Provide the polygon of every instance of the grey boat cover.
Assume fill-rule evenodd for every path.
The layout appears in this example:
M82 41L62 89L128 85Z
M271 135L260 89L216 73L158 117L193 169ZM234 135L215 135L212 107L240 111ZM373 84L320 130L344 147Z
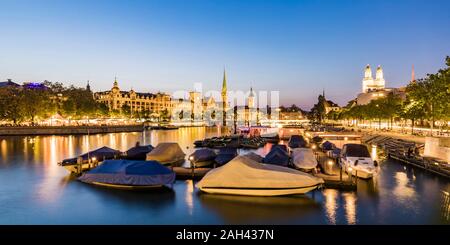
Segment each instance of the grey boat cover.
M179 161L184 160L185 156L185 154L177 143L159 143L151 152L147 154L146 160L152 160L157 161L163 164L167 164L179 162Z
M293 163L297 168L306 169L312 169L316 167L318 163L315 157L313 150L309 148L297 148L293 149L291 154Z
M170 184L175 181L175 173L168 168L155 161L143 161L121 160L106 160L99 166L85 173L80 177L78 179L83 182L90 183L96 182L119 185L140 186L154 186Z
M215 157L216 159L216 154L213 150L209 149L200 149L198 150L197 150L189 156L189 160L192 162L196 163L197 162L214 161Z
M293 169L275 165L259 163L245 156L238 156L224 166L213 169L207 173L197 185L198 188L235 188L248 189L252 188L257 189L273 189L311 187L323 183L323 179L315 177L309 174Z

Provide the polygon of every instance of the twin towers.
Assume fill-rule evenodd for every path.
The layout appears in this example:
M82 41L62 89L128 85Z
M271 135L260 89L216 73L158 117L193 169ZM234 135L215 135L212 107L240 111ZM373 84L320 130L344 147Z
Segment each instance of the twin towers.
M369 64L365 67L364 77L362 81L362 92L365 93L372 91L380 90L385 88L385 81L383 75L383 71L380 65L377 67L375 79L373 79L372 72L371 68Z

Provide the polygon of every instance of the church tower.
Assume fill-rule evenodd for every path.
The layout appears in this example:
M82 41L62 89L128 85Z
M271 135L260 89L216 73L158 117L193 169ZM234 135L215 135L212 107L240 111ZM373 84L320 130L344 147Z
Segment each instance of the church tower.
M371 86L373 85L374 81L372 75L372 71L369 64L367 64L366 68L365 66L364 77L362 83L362 92L364 93L368 92Z
M250 92L249 94L247 103L249 108L252 109L250 108L255 108L255 95L253 91L252 87L250 88Z
M223 126L226 126L226 120L227 100L228 102L227 95L227 88L226 73L224 68L224 70L223 79L221 95L222 99L222 108L223 114L222 112L223 122Z
M376 76L374 86L375 89L384 89L385 87L385 82L384 78L383 71L380 65L379 65L376 72Z
M87 82L86 90L89 92L91 92L91 89L89 79Z

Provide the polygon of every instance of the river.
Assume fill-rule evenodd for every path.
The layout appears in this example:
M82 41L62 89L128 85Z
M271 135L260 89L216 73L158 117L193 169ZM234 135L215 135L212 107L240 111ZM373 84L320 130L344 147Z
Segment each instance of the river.
M170 187L155 191L129 191L110 189L93 186L79 182L56 163L64 159L105 145L123 151L135 145L136 141L146 144L156 145L160 142L178 142L187 154L193 151L192 141L221 134L217 129L196 127L162 131L154 130L143 133L121 133L75 136L0 137L0 224L450 224L450 183L447 179L389 160L381 161L380 174L372 181L359 180L357 191L342 191L331 189L316 190L303 196L277 197L249 197L210 195L200 193L192 180L178 180ZM259 153L263 154L268 148L260 148Z

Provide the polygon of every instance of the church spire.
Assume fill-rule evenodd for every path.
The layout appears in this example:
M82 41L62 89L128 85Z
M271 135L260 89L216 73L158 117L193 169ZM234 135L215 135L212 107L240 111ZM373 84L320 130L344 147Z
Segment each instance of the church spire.
M112 86L117 87L118 87L117 77L115 75L114 85Z
M222 89L222 96L227 93L227 85L226 76L226 72L224 68L223 78Z
M90 92L91 91L90 82L88 79L87 83L86 90Z
M411 79L411 83L414 83L415 81L415 76L414 63L412 66Z

